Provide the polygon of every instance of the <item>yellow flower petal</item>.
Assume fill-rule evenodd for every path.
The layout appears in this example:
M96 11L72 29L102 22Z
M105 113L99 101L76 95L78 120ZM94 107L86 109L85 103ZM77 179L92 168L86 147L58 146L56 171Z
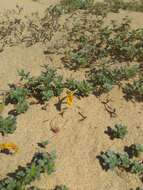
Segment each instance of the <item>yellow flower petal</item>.
M70 107L73 103L73 92L69 91L68 93L67 91L67 103Z
M0 145L0 149L1 151L4 150L12 151L17 152L18 150L18 148L16 144L12 143L3 143L1 144Z

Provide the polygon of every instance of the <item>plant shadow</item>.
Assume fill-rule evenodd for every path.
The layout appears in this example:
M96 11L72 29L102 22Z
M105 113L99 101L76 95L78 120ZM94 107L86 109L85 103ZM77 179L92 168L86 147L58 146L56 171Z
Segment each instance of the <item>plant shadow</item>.
M113 132L112 128L108 126L107 128L108 129L103 132L108 135L112 141L113 140L114 140Z
M133 158L134 154L133 156L132 145L129 146L126 146L125 145L124 150L129 156L129 158Z
M101 154L96 156L97 160L98 159L101 166L103 170L108 171L109 168L104 164L104 161L101 155L104 153L101 151Z
M8 114L8 115L12 115L12 116L16 117L20 114L18 113L17 112L15 109L13 109L9 111Z

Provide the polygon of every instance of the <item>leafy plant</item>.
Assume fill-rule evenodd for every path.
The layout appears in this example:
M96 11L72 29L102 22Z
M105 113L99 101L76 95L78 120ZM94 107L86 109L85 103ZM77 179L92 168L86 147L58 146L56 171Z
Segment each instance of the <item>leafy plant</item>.
M126 94L127 98L131 99L133 98L137 100L142 101L143 99L143 79L141 79L137 80L133 81L133 83L131 84L129 83L123 88L123 92Z
M129 158L129 155L126 153L118 153L118 155L120 162L120 167L127 169L130 167L131 162Z
M26 190L26 186L28 185L32 182L40 177L40 174L45 172L50 175L53 171L54 172L55 163L54 162L55 158L55 154L41 153L36 153L33 158L30 164L29 164L25 167L21 167L13 173L13 177L9 177L4 179L0 181L0 189L3 190Z
M24 113L28 110L29 106L28 102L25 100L20 100L15 106L16 112L19 114Z
M136 160L133 160L129 159L129 157L127 153L116 153L110 150L109 150L104 153L102 153L101 157L103 166L107 168L108 169L113 169L117 167L119 168L121 167L125 169L129 169L127 170L130 171L130 172L135 174L139 174L143 173L143 164L140 162Z
M107 151L101 155L102 163L105 168L109 169L113 169L117 167L121 167L125 169L126 169L130 168L131 162L127 153L116 153L113 151L109 150Z
M101 155L102 163L105 168L109 169L113 169L119 166L120 166L121 162L119 158L118 159L118 155L114 152L110 150L107 150L106 152Z
M81 20L74 18L74 23L73 27L69 30L68 35L68 39L71 43L69 44L76 44L73 46L69 46L69 50L66 53L64 59L65 66L71 69L78 69L81 67L86 67L97 66L100 61L104 59L110 60L108 62L112 63L119 62L126 62L124 61L132 62L136 61L141 62L143 55L142 45L143 33L143 29L141 28L135 29L131 29L130 20L126 17L122 19L121 23L117 23L116 21L112 21L109 25L104 26L104 17L102 16L100 17L96 16L96 19L88 19L88 14L84 12L81 16ZM124 72L122 78L128 78L134 76L134 70L136 71L135 67L126 72L124 67Z
M24 100L28 94L28 93L27 89L20 87L12 87L10 90L9 95L8 93L7 101L12 102L10 103L16 104L22 100Z
M133 155L137 157L142 153L143 153L143 144L133 144L131 147L132 156Z
M124 79L125 80L129 79L135 76L136 76L137 72L138 74L140 70L138 65L134 65L132 66L128 66L120 67L119 69L115 69L114 72L116 76L117 80L119 80L119 81Z
M71 79L72 80L67 80L66 82L66 86L65 84L66 88L67 88L72 91L75 91L75 95L76 94L79 96L88 96L92 91L92 85L88 82L84 80L83 81L79 81Z
M67 59L69 63L68 65L67 62L65 66L69 67L71 69L78 70L76 69L82 68L86 68L90 67L93 63L93 62L96 58L97 51L96 46L97 45L94 45L90 44L91 42L88 44L86 44L87 43L89 42L87 42L85 40L85 44L85 46L83 42L80 42L79 47L80 45L80 48L70 51L67 55ZM81 41L81 36L80 39Z
M90 74L90 80L93 84L94 88L95 86L95 91L99 93L103 92L107 92L111 90L114 84L116 83L114 75L111 70L108 69L104 67L102 69L96 70L92 70Z
M92 6L94 1L92 0L62 0L60 3L60 5L64 11L65 13L77 10L78 9L87 9Z
M138 161L134 160L131 165L131 172L135 174L141 174L143 171L143 164Z
M48 66L44 66L44 70L42 72L40 76L36 77L27 77L26 79L22 79L25 81L25 86L28 90L31 96L32 96L40 100L41 101L46 101L50 100L53 96L59 96L62 92L64 88L63 77L59 75L57 75L56 71L47 67Z
M26 88L20 87L13 87L10 89L10 93L9 91L6 101L7 103L11 103L15 105L16 112L19 114L22 113L26 112L29 107L29 105L27 101L26 100L26 99L28 95L28 90Z
M142 12L143 11L143 7L142 2L141 0L138 1L134 0L136 1L132 0L130 1L116 0L107 0L105 1L106 5L110 8L110 11L117 12L120 10L118 9L129 10Z
M2 135L9 134L15 133L14 132L16 129L16 118L12 116L9 116L5 118L4 119L1 115L0 118L0 133L2 133Z
M125 136L128 132L127 127L125 125L121 124L117 124L114 126L114 130L113 128L112 131L113 138L119 138L124 139Z
M142 12L143 12L143 9L142 0L133 0L129 1L119 0L106 0L102 2L98 2L94 3L93 2L92 0L70 0L63 0L60 2L62 3L57 6L56 5L56 9L60 10L61 14L67 12L65 13L74 11L78 9L86 9L91 13L97 15L107 15L107 13L112 12L116 13L119 12L120 9L127 10Z
M26 72L22 69L17 71L19 76L22 77L20 79L21 81L30 79L30 72Z
M89 72L90 81L93 85L95 89L95 93L99 93L106 92L110 91L113 87L113 85L115 85L119 83L120 81L128 79L136 75L138 71L138 66L132 66L126 67L128 66L112 69L111 66L103 65L104 66L98 69L92 69L90 73Z

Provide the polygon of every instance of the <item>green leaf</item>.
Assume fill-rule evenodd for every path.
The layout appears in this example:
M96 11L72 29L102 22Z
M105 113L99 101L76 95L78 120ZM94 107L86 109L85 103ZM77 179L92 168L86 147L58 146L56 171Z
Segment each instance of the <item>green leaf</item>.
M9 117L3 118L1 115L0 117L0 131L3 135L7 134L11 134L15 132L14 131L16 130L16 118L12 116L7 116Z
M119 138L124 139L124 138L128 132L127 127L124 125L120 124L116 124L114 127L114 129L112 129L112 133L114 138Z

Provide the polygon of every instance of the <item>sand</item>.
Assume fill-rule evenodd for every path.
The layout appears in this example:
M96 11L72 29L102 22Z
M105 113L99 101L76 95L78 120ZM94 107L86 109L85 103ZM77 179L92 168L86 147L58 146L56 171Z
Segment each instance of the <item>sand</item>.
M53 188L58 184L64 184L68 186L70 190L128 190L131 188L135 188L142 184L138 176L124 172L119 172L118 170L105 172L102 168L97 157L101 152L110 149L117 151L123 151L124 146L134 143L142 143L143 129L143 119L142 115L143 111L143 104L135 102L127 102L124 98L121 89L116 87L108 94L111 100L110 104L116 109L117 116L115 118L111 118L109 114L105 109L101 101L106 99L107 95L103 95L99 98L92 95L86 98L79 99L75 98L73 106L68 108L63 116L60 115L55 106L57 102L57 98L53 98L48 104L47 110L42 110L40 105L33 105L25 114L21 114L18 118L17 129L14 134L10 135L4 137L0 136L0 142L4 142L9 141L18 144L20 151L16 154L11 156L0 154L0 178L5 177L7 173L12 172L20 165L25 166L31 159L34 153L40 149L37 144L39 142L43 140L49 140L50 144L47 146L46 151L50 151L55 150L57 155L56 164L56 171L50 176L42 175L40 180L34 182L34 185L49 190ZM31 72L34 75L38 75L41 70L41 65L46 64L53 66L48 57L43 54L44 47L40 44L36 44L28 48L27 48L22 45L11 47L7 47L0 55L0 89L7 89L9 83L18 82L17 70L21 68ZM23 6L25 12L29 13L35 11L43 12L48 5L58 2L55 0L40 0L36 2L29 0L0 0L0 10L3 11L6 9L14 8L17 3ZM128 126L129 133L124 140L111 140L105 132L108 126L112 126L119 122L121 122ZM133 19L132 24L133 27L143 27L143 22L142 18L143 14L139 13L131 13L122 11L120 14L110 14L108 18L121 19L124 15L128 15ZM72 73L63 68L59 71L65 75L69 75ZM61 130L57 133L51 132L51 127L57 127ZM60 65L59 60L55 54L54 61L55 66ZM80 78L84 75L78 72L73 74L73 76ZM80 112L88 118L82 121L79 113ZM8 107L4 112L5 116L11 107Z

